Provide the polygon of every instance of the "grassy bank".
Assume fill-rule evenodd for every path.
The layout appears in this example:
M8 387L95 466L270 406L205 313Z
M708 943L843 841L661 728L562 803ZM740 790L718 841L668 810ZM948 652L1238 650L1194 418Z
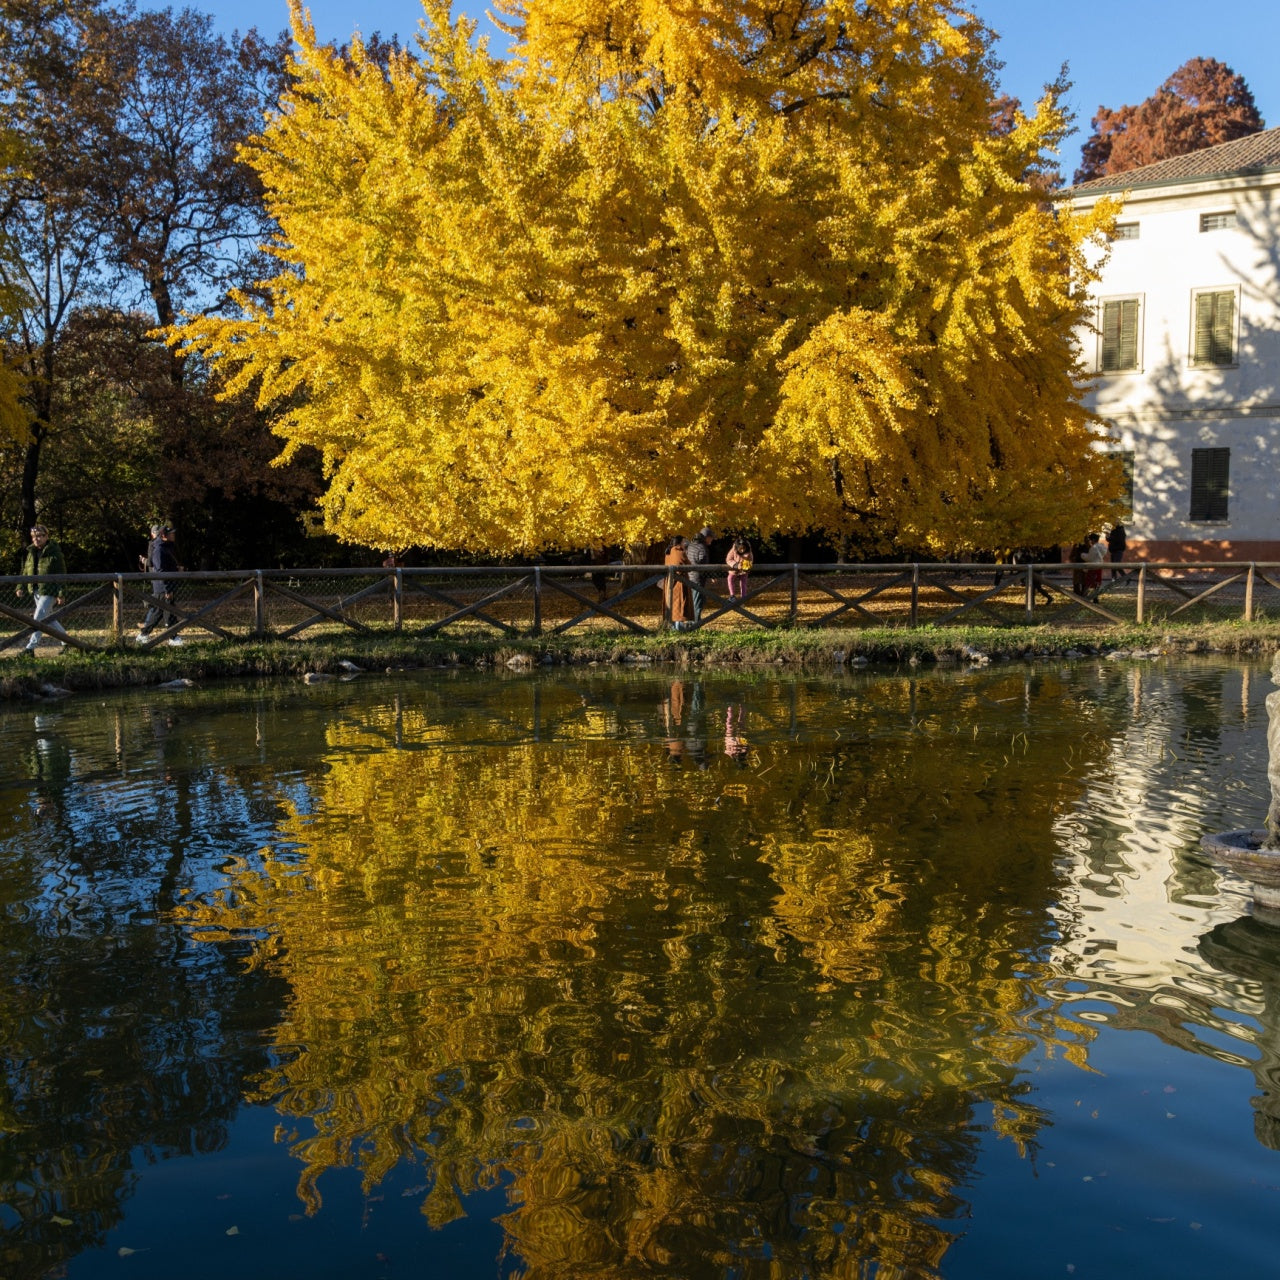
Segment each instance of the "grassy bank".
M1280 622L1232 622L1101 629L989 628L732 631L656 636L602 634L515 640L496 638L416 638L402 635L336 636L311 640L196 643L144 652L133 649L87 654L72 650L58 653L46 645L35 659L11 653L0 656L0 699L50 697L50 690L82 691L152 686L176 679L199 681L264 676L302 676L307 673L338 673L344 661L370 671L458 666L581 664L648 661L679 664L825 666L836 663L915 664L1039 659L1123 652L1178 652L1269 653L1280 649Z

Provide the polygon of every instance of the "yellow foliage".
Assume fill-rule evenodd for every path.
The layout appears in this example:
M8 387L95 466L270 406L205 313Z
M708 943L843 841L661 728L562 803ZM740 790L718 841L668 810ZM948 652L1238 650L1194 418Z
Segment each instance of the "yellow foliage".
M6 439L21 444L26 444L30 427L30 414L22 399L23 382L19 373L11 367L7 361L0 357L0 439Z
M231 390L253 383L290 446L320 449L330 477L325 520L341 537L378 545L466 545L502 552L640 540L703 522L781 532L820 527L927 549L1048 543L1094 522L1115 495L1115 476L1096 453L1071 334L1085 319L1083 248L1096 243L1108 213L1082 220L1049 208L1028 176L1062 136L1065 119L1051 94L1005 136L992 135L991 33L950 0L759 4L756 0L499 0L513 53L497 60L444 0L427 0L418 50L376 65L356 42L348 59L320 43L294 0L295 87L250 152L281 228L279 275L234 318L193 318L173 334L237 373Z
M7 353L0 349L0 439L26 444L30 427L30 413L22 401L23 379L7 358ZM0 126L0 195L22 171L23 152L20 138L14 130ZM17 313L26 300L9 279L9 272L0 269L0 321ZM0 231L0 262L9 250L4 234Z

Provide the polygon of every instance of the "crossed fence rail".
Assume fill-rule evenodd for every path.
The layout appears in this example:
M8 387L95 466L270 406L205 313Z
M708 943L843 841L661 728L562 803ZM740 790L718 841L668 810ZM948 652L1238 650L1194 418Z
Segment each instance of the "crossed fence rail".
M920 627L980 623L988 625L1153 623L1182 618L1195 621L1280 617L1280 563L1139 563L1122 566L947 564L756 564L740 597L727 595L725 566L584 565L221 571L212 572L40 575L64 602L38 623L31 618L29 594L36 578L0 576L0 652L25 644L35 632L87 652L134 643L146 648L194 637L227 641L333 632L523 636L562 635L579 629L650 635L671 625L663 604L677 578L702 582L702 628ZM143 637L134 632L153 605L161 611L156 627ZM157 598L156 583L165 583L169 594Z

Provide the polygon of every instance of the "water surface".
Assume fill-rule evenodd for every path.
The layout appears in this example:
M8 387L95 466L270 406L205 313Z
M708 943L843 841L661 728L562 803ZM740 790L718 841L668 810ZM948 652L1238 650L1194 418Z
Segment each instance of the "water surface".
M1252 918L1246 887L1199 858L1201 833L1256 824L1265 812L1265 670L1228 662L1098 662L895 675L701 675L668 671L403 675L308 688L295 682L89 699L0 712L0 985L5 1069L0 1104L0 1273L7 1278L296 1277L868 1277L1211 1276L1272 1267L1280 1196L1280 933Z

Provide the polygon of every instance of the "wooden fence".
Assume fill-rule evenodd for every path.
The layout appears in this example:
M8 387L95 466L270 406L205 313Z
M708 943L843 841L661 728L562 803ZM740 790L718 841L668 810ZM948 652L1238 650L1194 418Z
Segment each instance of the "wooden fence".
M1280 563L1166 563L1099 566L1090 579L1075 565L907 564L757 564L738 597L729 597L724 565L687 567L600 565L225 571L188 573L42 576L43 583L55 584L64 602L39 623L32 622L31 577L0 577L0 652L26 644L35 631L81 650L100 650L135 643L145 648L197 638L227 641L264 637L283 639L325 632L538 636L585 630L651 634L671 626L663 605L666 589L679 578L702 583L701 628L942 627L950 625L1110 625L1280 617ZM136 633L157 599L156 583L168 584L155 625L142 637Z

